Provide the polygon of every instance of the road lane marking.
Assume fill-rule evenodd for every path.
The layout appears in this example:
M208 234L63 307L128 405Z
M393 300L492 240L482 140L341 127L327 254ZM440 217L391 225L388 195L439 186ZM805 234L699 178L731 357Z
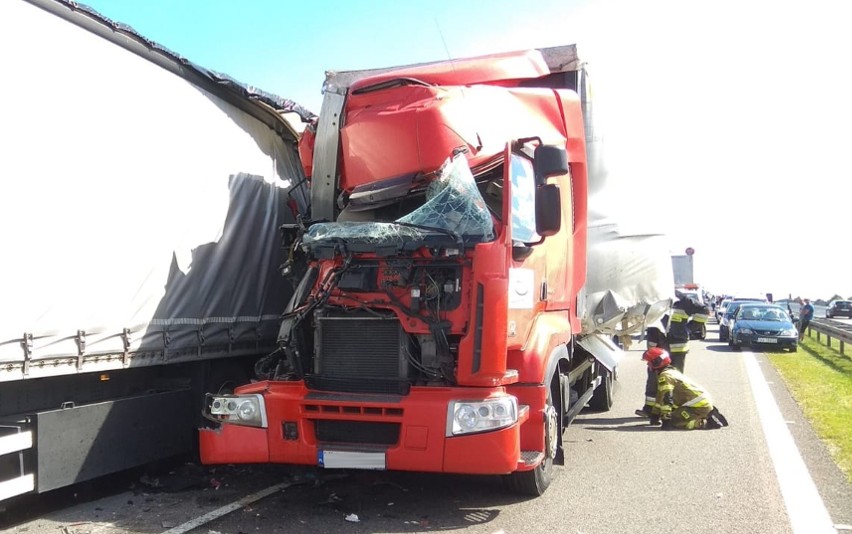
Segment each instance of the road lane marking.
M837 534L829 515L797 447L753 353L743 352L746 368L769 452L772 459L792 530L796 534Z
M241 509L250 504L289 487L295 484L289 481L277 484L228 504L199 517L167 530L161 534L184 534L198 527L235 511Z

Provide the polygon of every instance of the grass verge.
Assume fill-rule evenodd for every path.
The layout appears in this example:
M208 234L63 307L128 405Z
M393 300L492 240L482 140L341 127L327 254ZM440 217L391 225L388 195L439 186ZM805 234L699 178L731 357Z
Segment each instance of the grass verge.
M852 484L852 362L849 347L846 348L846 355L841 355L837 349L818 343L815 339L807 337L800 345L798 353L766 353L768 358L781 374L793 396L819 436L826 443L832 457L846 476L847 480Z

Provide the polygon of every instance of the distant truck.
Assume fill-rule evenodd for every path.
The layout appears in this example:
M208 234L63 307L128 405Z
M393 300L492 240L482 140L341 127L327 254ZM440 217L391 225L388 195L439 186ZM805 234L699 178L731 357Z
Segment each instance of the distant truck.
M693 268L693 255L685 255L672 255L671 258L674 277L674 283L676 287L682 286L695 283Z
M289 206L306 206L309 199L290 187L304 178L297 151L298 134L284 116L310 120L311 115L293 103L249 89L190 62L76 2L52 0L0 2L0 46L4 51L4 82L0 91L4 128L0 247L4 252L0 281L0 500L31 492L39 493L195 449L205 391L229 390L250 377L254 361L276 349L282 313L293 291L278 270L287 259L280 246L279 226L296 221Z
M608 211L588 191L605 189L586 70L573 45L372 71L329 73L319 122L300 139L300 156L311 187L311 208L288 231L292 262L286 267L300 282L283 316L277 350L257 362L255 381L228 394L210 392L204 413L214 423L200 432L202 460L207 463L280 463L310 466L502 475L513 490L540 496L551 482L554 464L566 461L564 429L585 406L608 411L621 353L610 338L638 332L670 311L673 280L668 251L660 235L630 235L618 226L589 215Z

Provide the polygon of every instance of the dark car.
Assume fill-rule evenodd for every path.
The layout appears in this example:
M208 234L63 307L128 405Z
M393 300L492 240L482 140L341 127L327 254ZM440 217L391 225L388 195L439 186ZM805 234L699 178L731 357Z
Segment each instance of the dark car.
M759 303L764 301L757 299L752 300L746 299L735 299L729 303L719 323L719 341L727 341L729 337L729 332L734 320L734 318L740 306L745 303Z
M715 310L715 317L718 323L721 323L721 320L727 308L732 301L729 297L721 301L717 306Z
M846 300L834 300L829 303L825 313L826 318L831 318L839 316L844 316L852 319L852 301Z
M739 307L730 330L729 345L735 350L739 350L743 347L760 347L786 349L796 353L798 344L798 333L787 310L777 305L762 303L744 303Z

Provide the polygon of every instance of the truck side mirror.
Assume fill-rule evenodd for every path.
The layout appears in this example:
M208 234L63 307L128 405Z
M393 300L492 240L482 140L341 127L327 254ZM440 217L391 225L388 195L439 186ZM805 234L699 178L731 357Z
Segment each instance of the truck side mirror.
M542 186L546 184L547 178L566 174L569 170L567 159L567 153L564 147L549 145L540 145L535 148L534 155L534 166L535 182L537 186Z
M546 184L536 187L535 196L535 209L536 233L542 237L547 237L555 234L561 229L561 199L559 186L555 184Z

